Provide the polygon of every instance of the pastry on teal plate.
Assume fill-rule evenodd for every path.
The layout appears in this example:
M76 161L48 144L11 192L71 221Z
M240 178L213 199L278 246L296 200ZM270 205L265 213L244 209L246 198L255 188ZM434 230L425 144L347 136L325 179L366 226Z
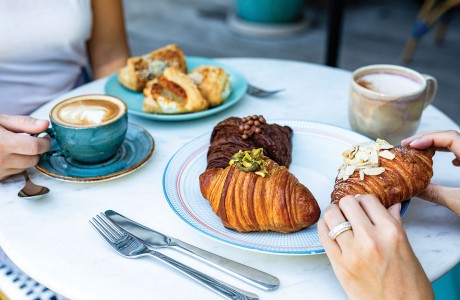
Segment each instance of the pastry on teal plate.
M153 153L155 144L152 136L142 127L129 122L126 138L114 156L106 161L100 163L90 164L81 163L71 158L67 158L62 156L42 156L36 167L39 171L51 177L61 180L75 182L91 182L111 180L128 174L136 170L148 162ZM60 149L57 143L53 138L51 146L51 151L56 151Z
M178 114L157 114L147 113L143 111L143 105L144 97L142 92L135 92L128 89L118 82L118 73L112 74L106 83L104 88L107 95L111 95L121 99L128 105L128 113L138 116L158 121L182 121L203 118L220 112L234 105L240 101L246 93L248 85L244 75L237 70L227 65L221 63L212 59L197 57L186 57L187 67L189 71L199 66L205 65L216 66L224 69L226 73L228 73L232 88L231 92L227 99L221 104L215 107L202 111Z

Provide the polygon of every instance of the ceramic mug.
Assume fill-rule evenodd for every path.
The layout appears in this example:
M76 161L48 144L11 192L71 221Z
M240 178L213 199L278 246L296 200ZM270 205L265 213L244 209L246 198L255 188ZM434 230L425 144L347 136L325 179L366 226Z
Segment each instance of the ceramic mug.
M82 163L92 164L106 161L115 155L125 139L128 125L127 106L123 101L113 96L92 94L94 95L83 95L64 100L55 105L50 112L51 127L45 131L51 139L55 139L60 148L58 151L45 153L45 155L61 155L67 158L70 158Z
M433 101L437 91L437 80L431 76L419 73L411 69L394 65L371 65L357 69L352 75L349 99L349 122L353 129L374 139L379 138L384 139L395 145L399 145L401 140L414 134L418 128L423 110Z

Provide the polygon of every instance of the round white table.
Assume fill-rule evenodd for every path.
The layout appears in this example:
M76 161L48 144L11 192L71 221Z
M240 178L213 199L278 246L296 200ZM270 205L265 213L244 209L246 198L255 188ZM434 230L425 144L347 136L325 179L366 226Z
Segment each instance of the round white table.
M162 252L238 287L258 294L261 299L346 299L345 295L334 274L326 255L298 255L294 256L260 253L224 244L201 234L181 220L170 208L163 193L162 178L167 163L179 148L196 137L212 130L213 126L227 117L261 114L268 119L284 119L288 118L322 122L348 128L347 103L350 73L346 71L313 64L278 60L237 58L218 60L241 71L252 84L270 89L284 88L285 92L271 98L259 99L246 95L239 103L218 114L198 120L178 122L158 122L129 115L130 121L146 128L155 139L156 147L152 158L146 165L135 172L111 181L95 183L75 183L59 181L43 175L35 169L30 170L32 180L38 184L48 186L52 192L44 199L33 202L17 198L17 192L24 184L22 176L14 176L0 184L0 244L13 261L33 278L66 297L77 299L219 299L219 296L163 263L151 258L131 260L119 256L100 238L87 221L101 211L112 209L145 225L194 245L259 269L277 276L282 281L278 290L270 292L260 290L175 251ZM413 198L403 221L413 248L430 280L434 281L454 267L460 260L460 218L445 208ZM451 165L452 153L437 153L434 159L434 175L432 182L448 186L459 185L460 170ZM419 131L438 129L459 129L455 123L431 105L424 113ZM102 93L106 79L101 79L76 89L51 102L34 113L36 117L47 118L51 107L58 101L76 95L92 93Z

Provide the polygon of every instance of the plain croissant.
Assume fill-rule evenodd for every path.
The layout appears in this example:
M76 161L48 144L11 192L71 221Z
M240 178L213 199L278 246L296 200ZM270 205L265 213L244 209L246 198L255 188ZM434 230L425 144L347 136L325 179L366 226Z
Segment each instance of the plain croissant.
M241 232L262 231L274 231L287 233L298 231L318 221L320 214L320 209L315 199L308 189L299 182L284 166L280 166L269 158L266 158L266 169L268 173L265 177L259 176L253 172L242 171L234 165L223 168L209 169L200 176L200 189L202 194L210 203L214 212L220 217L224 226Z
M407 147L396 147L388 151L395 155L393 159L381 159L380 167L386 168L384 172L378 175L370 176L365 176L362 180L357 169L347 180L340 179L336 179L335 187L331 195L332 202L336 203L343 197L347 195L368 194L374 194L387 208L392 205L401 201L408 200L421 192L428 186L433 175L433 162L432 158L435 152L434 148L423 150L417 150Z

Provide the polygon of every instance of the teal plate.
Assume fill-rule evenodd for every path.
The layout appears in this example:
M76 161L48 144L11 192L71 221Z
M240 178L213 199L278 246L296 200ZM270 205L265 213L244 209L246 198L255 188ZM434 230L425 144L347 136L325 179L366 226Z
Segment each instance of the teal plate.
M105 93L122 99L128 105L128 113L153 120L162 121L178 121L191 120L206 117L222 111L230 107L240 101L247 91L248 85L244 76L237 70L227 65L223 64L211 59L196 57L186 57L187 66L189 71L198 66L207 65L217 66L223 68L229 75L232 86L232 91L228 98L219 106L203 111L190 113L178 114L155 114L145 113L143 110L143 102L144 98L142 92L135 92L128 89L119 83L117 72L111 75L105 85Z
M62 156L42 156L36 168L41 172L49 176L63 181L80 182L88 182L105 181L117 178L128 174L136 170L142 166L149 160L153 153L155 144L151 135L143 127L129 123L125 140L114 157L104 162L95 164L84 164L70 158L66 158ZM51 151L60 150L57 143L53 138L51 147Z

